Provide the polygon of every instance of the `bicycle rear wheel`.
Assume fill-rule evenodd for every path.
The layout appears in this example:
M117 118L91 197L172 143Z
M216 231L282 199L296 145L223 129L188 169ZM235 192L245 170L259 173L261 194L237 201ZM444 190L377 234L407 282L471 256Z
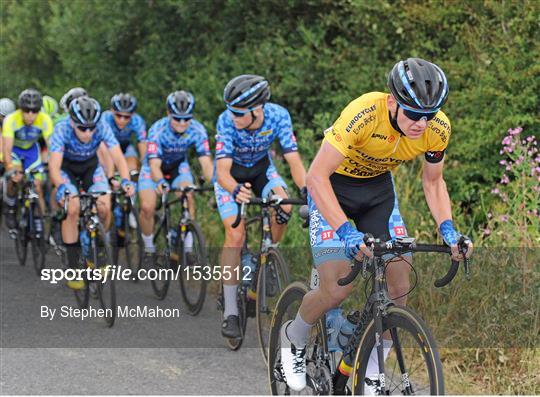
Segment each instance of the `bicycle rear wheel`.
M387 314L383 319L383 331L390 331L393 343L385 363L384 383L389 394L410 395L433 395L444 394L444 384L442 366L435 341L430 331L420 317L409 308L397 306L393 306L387 309ZM353 386L354 394L372 394L379 385L377 374L366 374L371 352L375 344L375 332L374 319L367 326L358 346L354 363Z
M205 239L203 234L198 224L190 219L185 226L185 232L179 230L178 237L177 253L180 261L180 272L179 283L182 297L190 315L197 315L203 307L206 295L207 282L204 278L205 273L204 268L207 264L207 253ZM197 281L193 276L193 272L186 271L188 267L195 268L199 268L203 274ZM180 237L186 235L191 232L193 242L191 247L185 247L185 239Z
M104 318L108 327L112 327L115 321L117 308L116 303L116 294L115 281L111 276L111 271L109 267L114 265L112 247L110 241L107 239L104 227L100 222L95 236L92 242L92 256L96 267L100 269L103 279L97 282L97 293L101 308L106 312Z
M41 209L40 205L37 203L31 203L31 210L33 213L34 224L31 228L33 231L30 241L31 248L32 254L32 258L35 270L38 276L42 275L41 274L41 270L44 268L46 252L47 251L46 247L44 225L44 218ZM41 231L36 230L36 219L41 219Z
M282 292L289 283L289 275L287 263L278 249L274 248L270 248L266 256L265 263L260 263L258 271L257 284L256 312L257 332L262 355L266 364L268 356L268 347L272 318L279 298Z
M281 329L284 323L295 318L303 298L308 291L307 286L299 282L294 282L285 288L279 299L273 316L268 349L268 372L270 387L272 395L328 395L333 393L333 388L330 369L327 362L328 352L326 336L326 329L323 318L318 321L312 328L306 346L306 388L299 392L295 392L287 386L281 364Z
M153 274L150 274L152 288L156 296L159 300L163 300L166 296L169 288L170 282L171 261L170 256L170 250L167 238L168 230L164 230L163 223L159 228L154 237L154 243L156 252L150 264L149 264Z

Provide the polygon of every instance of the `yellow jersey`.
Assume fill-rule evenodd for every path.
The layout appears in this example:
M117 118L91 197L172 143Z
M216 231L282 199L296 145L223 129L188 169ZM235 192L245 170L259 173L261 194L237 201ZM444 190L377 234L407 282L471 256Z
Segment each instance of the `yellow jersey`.
M331 128L326 130L324 139L346 157L335 172L339 174L357 178L371 178L394 169L402 163L415 158L421 154L425 154L428 162L437 162L442 159L445 150L448 144L451 131L450 121L444 113L439 111L435 117L427 123L427 127L422 136L416 139L410 139L394 129L390 122L389 112L387 102L389 94L378 92L372 92L361 96L348 104Z
M14 146L24 149L30 148L41 136L46 140L52 135L53 129L53 122L49 115L41 111L38 114L33 124L28 127L24 122L22 111L20 109L8 115L3 121L2 136L14 138Z

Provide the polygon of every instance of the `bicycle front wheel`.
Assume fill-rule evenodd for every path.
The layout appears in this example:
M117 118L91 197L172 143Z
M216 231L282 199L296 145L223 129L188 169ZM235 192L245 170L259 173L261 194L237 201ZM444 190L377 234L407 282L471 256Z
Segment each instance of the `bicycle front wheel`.
M17 257L20 265L25 267L27 257L28 237L28 218L26 209L24 207L24 203L19 201L19 210L17 218L21 222L18 222L17 229L17 233L15 237L15 248Z
M270 248L266 256L262 255L261 258L265 263L260 263L258 272L257 283L256 314L258 339L264 361L267 363L268 351L268 345L270 337L270 331L272 319L279 298L282 292L289 283L289 278L288 267L280 251L275 248Z
M203 307L206 295L207 283L205 279L205 274L211 274L211 271L206 272L207 260L207 253L205 239L203 234L199 226L196 222L190 220L185 226L185 233L181 229L179 233L177 252L181 267L179 281L182 298L188 310L191 315L197 315ZM193 273L190 269L198 269L203 274L199 277L194 277ZM192 242L190 246L186 246L186 238L191 235ZM184 239L179 237L184 235Z
M435 341L430 331L420 317L409 308L397 306L393 306L387 309L387 314L383 319L383 331L385 331L385 339L389 333L392 338L392 345L384 364L384 387L389 394L404 395L435 395L444 394L444 384L442 366ZM354 363L354 371L353 386L354 394L379 394L382 385L378 378L378 358L371 358L374 362L369 363L371 354L375 344L375 330L374 319L367 326L358 346ZM368 366L376 369L376 373L367 373Z
M154 243L156 251L150 263L149 276L151 276L151 282L152 288L156 296L159 300L163 300L166 296L169 288L171 276L171 265L170 250L167 237L168 230L165 229L164 225L160 226L154 237Z
M101 270L102 280L97 281L97 293L101 308L106 312L104 318L108 327L112 327L115 321L117 308L116 303L116 296L115 281L111 276L112 271L111 268L114 264L113 257L113 252L111 243L106 236L105 230L103 225L99 223L94 239L92 242L93 258L95 266Z
M138 273L141 267L144 254L144 247L138 221L138 217L133 210L128 213L124 213L124 246L127 266L131 269L133 275L132 280L137 283L138 280Z

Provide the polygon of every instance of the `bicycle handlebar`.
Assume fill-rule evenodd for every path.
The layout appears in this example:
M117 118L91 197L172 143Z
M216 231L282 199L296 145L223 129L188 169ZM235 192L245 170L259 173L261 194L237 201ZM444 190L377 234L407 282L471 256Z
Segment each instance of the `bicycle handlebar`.
M444 245L416 244L413 238L399 238L394 241L382 242L373 239L372 235L366 234L363 241L371 248L375 257L380 257L386 254L402 254L416 252L425 252L444 253L451 254L451 247ZM448 271L445 275L434 282L435 287L440 288L449 284L457 274L460 262L452 259L450 267ZM350 284L357 276L366 261L370 260L365 256L362 262L355 259L350 273L346 276L338 280L338 285L343 286ZM458 247L461 253L465 255L468 239L462 235L458 243ZM464 256L464 265L467 279L469 279L469 259Z
M306 200L299 198L282 198L278 196L273 196L268 198L252 198L248 201L250 202L238 204L239 210L236 218L232 225L232 228L237 228L245 214L246 205L258 205L264 207L275 207L281 205L306 205Z

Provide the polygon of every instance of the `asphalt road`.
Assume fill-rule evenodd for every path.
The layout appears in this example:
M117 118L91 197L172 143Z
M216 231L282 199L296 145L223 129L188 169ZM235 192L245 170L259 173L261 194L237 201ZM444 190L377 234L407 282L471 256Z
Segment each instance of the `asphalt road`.
M0 331L1 336L0 361L0 394L232 394L236 395L268 394L269 390L265 365L258 347L254 321L250 318L246 343L239 351L233 352L227 349L220 333L221 313L217 311L215 296L208 296L203 310L196 318L185 313L177 283L172 285L164 302L154 298L149 281L134 283L128 281L117 283L117 305L142 306L180 309L180 316L176 318L119 318L113 328L107 328L103 319L60 318L61 307L76 307L74 296L68 288L60 284L54 285L39 279L34 272L30 256L25 268L18 264L13 244L2 225L0 232ZM41 315L42 305L58 311L53 321ZM58 259L50 249L46 263L47 267L58 267ZM91 306L98 308L98 302L92 299Z

